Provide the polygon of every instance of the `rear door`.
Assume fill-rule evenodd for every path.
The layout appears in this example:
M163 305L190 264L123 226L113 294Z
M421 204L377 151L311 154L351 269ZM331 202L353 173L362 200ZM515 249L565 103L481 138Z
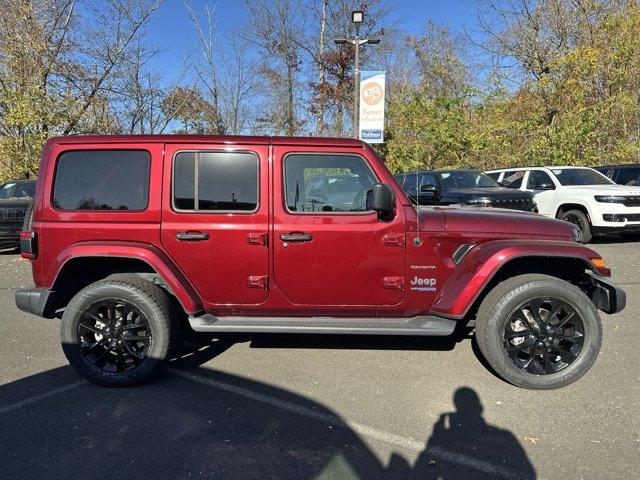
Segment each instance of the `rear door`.
M163 247L191 282L209 307L220 306L217 311L232 314L240 314L243 305L255 305L266 301L268 292L268 220L269 216L268 145L232 146L193 144L167 144L165 148L165 164L161 237Z

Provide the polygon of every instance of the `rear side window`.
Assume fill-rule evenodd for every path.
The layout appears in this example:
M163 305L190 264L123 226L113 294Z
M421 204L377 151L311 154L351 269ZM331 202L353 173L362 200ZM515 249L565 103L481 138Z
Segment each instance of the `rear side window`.
M248 152L231 152L187 151L177 153L174 159L173 170L173 200L174 208L183 211L240 211L249 212L256 211L258 206L258 186L259 182L258 171L258 158L256 154Z
M55 208L66 210L115 210L138 211L146 209L148 202L150 167L151 158L149 153L145 151L123 150L87 150L85 151L69 151L62 154L58 159L55 176L52 203Z
M502 181L502 185L508 188L518 189L522 186L522 182L526 171L506 171Z

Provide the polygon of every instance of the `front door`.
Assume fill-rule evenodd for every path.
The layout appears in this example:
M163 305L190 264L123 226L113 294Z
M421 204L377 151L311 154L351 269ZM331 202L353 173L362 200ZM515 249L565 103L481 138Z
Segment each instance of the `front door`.
M357 315L374 315L378 305L394 305L400 303L404 296L405 254L404 242L405 238L403 211L398 207L394 219L383 220L368 207L367 194L375 183L379 183L379 176L361 154L311 152L301 147L275 147L274 152L274 220L273 233L274 279L283 295L292 303L300 305L317 306L320 315L342 315L346 312Z
M268 185L268 147L264 145L248 147L239 146L233 147L196 144L170 144L165 147L165 166L161 239L163 247L194 286L209 307L225 305L230 313L240 313L243 305L259 304L267 300L269 258L268 247L269 190Z
M549 216L555 216L556 212L556 198L555 183L547 172L540 170L530 170L526 182L525 190L533 193L534 197L539 213Z

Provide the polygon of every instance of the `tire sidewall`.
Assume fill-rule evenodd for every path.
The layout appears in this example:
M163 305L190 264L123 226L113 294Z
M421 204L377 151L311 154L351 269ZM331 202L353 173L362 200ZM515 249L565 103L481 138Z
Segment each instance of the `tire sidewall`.
M546 389L558 388L573 382L582 376L591 366L595 360L601 345L602 333L601 323L597 312L589 299L577 288L569 284L548 283L540 281L528 285L527 290L520 292L509 292L499 304L498 308L489 321L489 329L488 346L493 354L494 362L490 362L499 374L508 381L517 385L529 388ZM584 330L584 342L578 357L568 366L558 372L545 375L538 375L526 372L516 366L504 347L503 340L506 324L511 316L522 303L535 297L552 298L564 301L572 307L581 318Z
M592 237L591 228L589 221L587 217L582 211L578 210L570 210L562 214L561 219L567 221L566 218L570 215L574 215L579 219L580 225L575 225L580 229L582 237L579 242L585 244L590 241ZM572 222L567 222L569 223L574 223Z
M74 297L65 309L61 323L61 341L63 350L72 366L88 379L102 385L111 386L124 386L139 383L161 368L168 349L168 338L166 330L167 319L162 317L168 315L154 307L151 299L143 293L112 284L91 285L83 290ZM84 311L93 304L106 299L110 299L132 303L145 315L149 323L151 331L151 343L147 357L138 365L129 371L116 374L105 372L90 364L81 353L77 338L77 332L78 324Z

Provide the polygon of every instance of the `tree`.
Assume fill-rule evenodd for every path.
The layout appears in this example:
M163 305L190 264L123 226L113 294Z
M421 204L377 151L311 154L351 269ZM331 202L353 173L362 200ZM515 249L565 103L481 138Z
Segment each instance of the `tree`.
M49 136L88 132L114 132L117 127L112 115L110 97L111 87L125 58L151 16L160 5L160 0L107 0L98 6L84 2L82 10L78 6L79 0L0 0L0 29L3 33L0 40L0 178L32 176L36 174L43 144Z

